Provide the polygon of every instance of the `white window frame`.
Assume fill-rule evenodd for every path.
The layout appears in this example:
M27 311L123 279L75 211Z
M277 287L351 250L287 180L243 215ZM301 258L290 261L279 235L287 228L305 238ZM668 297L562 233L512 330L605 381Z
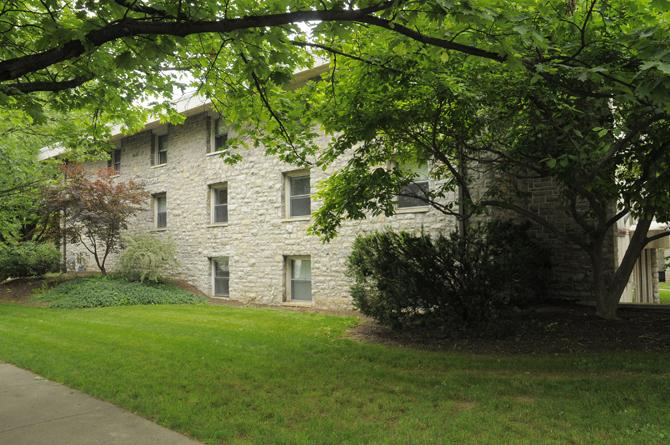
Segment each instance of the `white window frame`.
M308 170L298 170L294 171L283 173L284 179L284 199L285 203L284 210L284 218L291 220L307 220L311 218L312 210L311 190L312 180L311 172ZM309 198L310 208L310 213L305 215L299 215L293 216L291 206L291 183L294 178L308 177L310 184L310 193L307 195L294 195L298 197L303 197L307 196Z
M169 137L167 133L163 133L159 134L156 134L156 143L155 164L156 166L165 165L168 163L168 159ZM165 161L161 163L161 152L165 152ZM161 139L164 140L163 147L165 148L161 151Z
M228 224L229 220L229 189L227 181L222 183L212 184L209 185L210 207L210 225L224 225ZM226 208L226 221L215 221L216 211L216 200L217 190L223 190L224 188L227 192L227 198L225 206Z
M230 299L230 256L219 256L210 258L211 282L211 294L212 298L219 298ZM216 282L217 278L227 278L228 282L228 294L217 294L216 289ZM216 264L224 260L228 262L228 273L227 277L216 277Z
M431 205L424 201L420 200L420 198L404 197L410 199L416 199L416 205L400 205L400 196L396 194L395 202L395 206L397 210L401 212L404 211L422 210L427 208ZM429 174L426 174L425 177L420 176L416 176L414 180L407 184L403 189L409 187L413 185L419 185L425 184L426 189L429 193L430 189L430 183ZM394 168L398 166L398 162L392 161L389 168ZM423 164L429 173L432 164L428 163Z
M222 117L217 115L211 117L211 122L210 137L211 145L210 154L219 154L225 150L227 146L227 142L230 137L230 131L226 125ZM221 128L225 129L225 133L226 141L222 147L216 147L217 125Z
M161 193L156 193L152 195L153 203L153 223L155 230L166 230L168 221L167 216L168 211L167 204L167 192L159 192ZM165 199L165 226L159 226L158 213L158 200L161 198Z
M430 205L429 203L420 199L409 196L396 196L396 207L399 209L407 209L424 208ZM403 189L404 190L412 186L418 186L420 187L425 184L425 190L430 193L430 181L427 179L421 179L419 180L415 180L406 185ZM400 197L401 198L416 200L415 203L417 204L405 205L401 205Z
M284 257L285 279L285 302L293 303L310 304L314 303L313 282L313 266L312 257L309 255L290 255ZM293 260L310 260L310 300L293 299Z

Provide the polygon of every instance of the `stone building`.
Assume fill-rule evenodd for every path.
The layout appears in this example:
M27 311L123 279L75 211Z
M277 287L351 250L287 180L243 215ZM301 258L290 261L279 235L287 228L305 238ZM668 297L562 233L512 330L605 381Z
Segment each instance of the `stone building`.
M431 234L446 233L456 230L456 220L417 200L399 197L395 216L377 216L358 221L345 221L333 240L327 244L307 232L311 219L310 213L320 205L311 198L319 183L339 166L335 164L325 172L319 168L301 169L265 155L263 148L244 150L242 161L234 165L225 164L220 156L220 148L226 144L227 133L224 122L201 97L190 96L176 103L177 109L187 117L182 124L174 126L150 121L141 132L130 136L117 134L113 138L116 147L109 160L86 164L91 171L113 166L120 181L134 180L141 183L152 196L145 209L129 223L130 233L148 233L175 241L179 265L179 276L210 296L264 304L310 305L322 308L347 308L351 306L345 263L357 234L386 229L423 232ZM535 236L548 246L552 257L552 276L548 278L551 297L590 299L588 259L585 253L537 227ZM561 208L558 191L548 178L525 182L530 207L567 231L574 223ZM658 302L658 282L650 251L644 255L623 301ZM627 231L620 228L612 233L608 247L612 274L626 246ZM67 262L71 269L94 269L94 263L83 246L69 246ZM433 180L418 180L411 187L434 187ZM113 254L107 262L113 271L116 258ZM45 149L43 158L58 154Z
M196 96L177 104L187 117L183 124L175 126L150 123L139 133L129 136L116 135L113 140L117 145L108 164L104 161L88 163L86 167L92 171L109 166L114 167L119 181L136 180L152 195L147 207L129 223L131 233L146 232L173 240L176 245L181 277L213 297L268 304L305 304L325 308L350 308L349 283L345 275L346 261L355 237L360 233L389 228L396 230L422 231L433 234L455 230L455 220L416 200L405 198L398 201L397 214L391 217L372 217L362 221L345 221L335 239L327 243L306 232L311 220L310 213L319 205L311 197L319 183L333 171L298 169L273 157L266 156L263 149L243 150L243 161L232 166L224 163L217 148L225 143L226 133L219 116ZM68 249L69 267L94 269L95 265L81 246L71 245ZM116 258L112 255L107 262L113 271ZM416 186L425 186L427 181L418 181Z

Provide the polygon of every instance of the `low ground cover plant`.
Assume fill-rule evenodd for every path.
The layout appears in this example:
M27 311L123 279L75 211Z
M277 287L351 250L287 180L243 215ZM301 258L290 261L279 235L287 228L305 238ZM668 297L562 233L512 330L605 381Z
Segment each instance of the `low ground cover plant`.
M8 278L38 277L50 272L54 272L58 271L60 258L60 254L57 248L51 244L28 241L24 242L11 244L0 244L0 283Z
M136 282L131 282L121 278L110 276L99 276L101 277L79 278L63 283L35 297L39 301L48 303L49 307L60 308L84 308L137 305L178 304L190 304L205 302L203 297L197 296L170 283L160 283L144 284Z
M525 304L541 297L544 291L549 270L548 253L531 240L527 226L503 222L497 222L473 229L466 238L455 233L433 237L422 233L417 235L405 232L379 232L359 237L355 242L348 263L348 270L354 281L351 291L355 306L365 314L394 329L428 326L453 331L472 329L498 318L506 310L513 306Z

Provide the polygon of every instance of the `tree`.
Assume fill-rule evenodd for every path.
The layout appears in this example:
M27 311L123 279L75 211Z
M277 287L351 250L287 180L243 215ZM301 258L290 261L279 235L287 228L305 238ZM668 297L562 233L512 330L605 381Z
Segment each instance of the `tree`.
M63 216L64 235L72 242L79 243L92 254L101 273L106 274L105 263L109 254L119 249L121 231L127 229L128 220L140 210L147 197L146 191L135 181L119 182L115 180L111 169L100 170L95 178L88 177L81 165L63 166L64 182L45 190L45 207L47 211L60 210Z
M35 118L25 111L0 109L0 169L3 173L0 177L0 242L33 240L40 241L53 235L54 223L58 224L53 215L44 214L40 208L40 194L43 188L59 180L61 174L58 168L63 159L42 159L39 152L43 148L67 148L67 158L72 161L102 159L107 156L109 145L95 128L95 124L91 119L81 112L60 113L50 107Z
M592 284L599 316L613 319L622 292L642 248L657 237L646 236L652 219L670 220L670 182L667 176L669 123L668 112L668 76L662 63L654 59L666 43L656 40L658 29L667 30L667 14L658 11L640 15L613 3L599 8L600 20L593 19L594 2L589 2L579 15L574 11L556 13L564 25L541 15L534 24L537 34L526 41L538 53L536 65L523 64L515 69L491 70L490 64L470 58L453 57L445 61L441 53L409 43L399 53L392 50L394 42L369 37L355 48L356 56L336 62L341 69L316 86L308 86L303 93L307 106L295 100L302 116L310 115L335 137L324 154L306 144L298 157L316 156L316 164L326 167L347 152L354 157L325 183L319 194L324 203L317 213L313 232L332 238L342 218L362 218L367 213L393 213L393 197L412 179L405 170L384 168L386 160L410 161L437 160L433 175L443 183L424 198L439 210L465 218L479 208L492 206L512 211L545 227L583 250L591 260ZM516 187L526 179L551 178L560 190L566 212L574 219L578 233L566 232L525 204ZM613 226L628 213L640 219L623 261L613 276L605 276L605 241ZM468 168L472 176L494 175L493 187L470 194ZM458 189L463 191L458 210L439 200ZM302 120L294 129L310 128ZM645 29L647 40L638 40ZM658 28L650 27L658 19Z
M91 127L103 138L112 122L137 130L150 112L176 123L180 118L165 100L177 87L196 86L252 144L265 144L268 153L301 165L330 165L339 155L337 148L320 157L314 139L313 112L296 103L286 85L296 70L314 65L316 55L332 57L331 73L317 97L337 105L337 95L351 65L344 60L384 69L380 86L395 80L388 74L411 67L447 77L456 69L447 85L457 98L469 91L478 74L504 88L506 75L518 84L543 88L558 102L544 104L568 126L563 129L545 129L545 135L568 135L574 128L588 137L584 158L569 147L553 144L553 150L569 149L570 153L552 152L542 169L556 170L573 166L576 159L591 159L599 149L616 180L614 189L609 189L640 222L635 247L647 242L644 224L664 208L664 196L639 188L640 179L661 178L663 169L652 168L643 156L651 150L661 161L666 150L661 138L670 108L670 14L666 0L571 0L527 1L497 0L482 2L431 0L422 2L369 0L348 2L299 0L170 2L166 0L101 2L7 1L0 11L0 109L19 110L38 118L47 103L59 111L76 110L94 116ZM358 178L368 182L366 199L388 210L389 187L379 199L372 186L385 178L383 170L377 169L374 177L363 172L386 152L380 151L377 157L361 157ZM367 144L376 133L373 126L355 128L342 124L341 148ZM612 108L611 118L616 126L601 123L601 112L583 122L599 123L586 131L568 120L571 110L589 114L597 107ZM520 142L511 136L527 134L510 130L497 153L522 153ZM479 121L460 112L456 113L470 129L457 137L468 143L468 132L481 137L488 127L472 128ZM522 102L515 130L523 130L533 117ZM349 190L337 175L330 183L332 195ZM397 185L408 178L399 171L387 177ZM465 76L464 87L459 87L457 79L473 67L473 76ZM347 116L337 113L345 122L359 111L353 106ZM603 293L611 302L618 286ZM624 262L631 265L636 255L635 248ZM421 103L430 104L436 96L424 96ZM240 158L238 153L228 152L230 162ZM460 160L466 153L461 151L449 156ZM602 316L612 317L612 310L601 309ZM625 269L614 282L624 283ZM347 208L355 213L360 206L354 203ZM462 210L471 198L461 197ZM448 172L456 178L468 172ZM602 212L596 211L588 216L601 218ZM178 75L187 71L193 80ZM461 100L458 107L473 106ZM339 125L325 126L333 132ZM406 158L415 157L408 148ZM459 160L453 166L464 168Z

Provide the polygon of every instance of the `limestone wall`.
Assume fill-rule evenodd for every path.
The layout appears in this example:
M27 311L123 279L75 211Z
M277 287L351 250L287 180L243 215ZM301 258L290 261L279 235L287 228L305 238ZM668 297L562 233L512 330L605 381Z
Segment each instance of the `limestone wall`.
M349 281L345 274L346 259L357 234L387 228L398 230L424 230L429 233L445 232L455 230L455 221L431 208L406 209L392 217L374 217L361 221L348 221L343 224L338 237L326 244L316 237L307 234L310 219L294 220L285 217L284 174L297 168L264 154L262 149L243 151L243 161L235 165L226 165L219 156L207 154L208 116L204 113L188 118L183 125L170 127L168 131L168 163L160 166L151 166L151 131L146 131L123 140L119 180L125 181L131 179L141 181L150 193L167 193L167 229L156 231L151 204L130 223L130 232L150 232L158 236L172 238L176 244L181 277L208 294L212 293L210 258L228 256L230 265L230 299L279 305L286 300L284 257L291 255L309 255L312 262L312 293L315 306L326 308L350 307ZM229 222L224 225L210 225L209 185L226 182L228 188ZM330 173L314 168L310 171L312 193L316 190L317 183ZM71 245L69 256L74 257L82 248ZM107 166L103 161L88 166L91 170ZM115 256L111 256L109 269L113 270ZM90 260L87 267L94 268L94 262ZM312 211L319 204L312 202Z

